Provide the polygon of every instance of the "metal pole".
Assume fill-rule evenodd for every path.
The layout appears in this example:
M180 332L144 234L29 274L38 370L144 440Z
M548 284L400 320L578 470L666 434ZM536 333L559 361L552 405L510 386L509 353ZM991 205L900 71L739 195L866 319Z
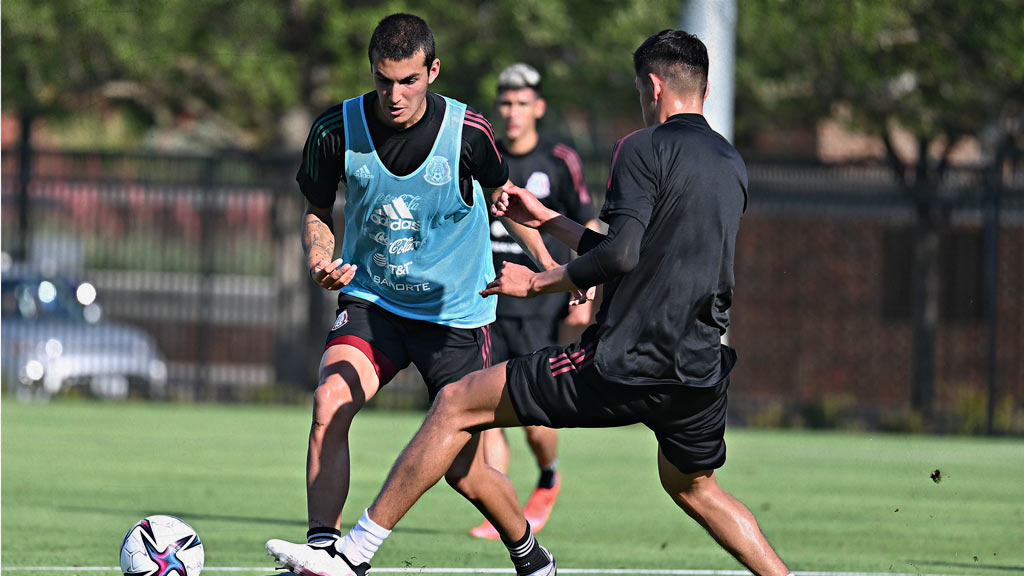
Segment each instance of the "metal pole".
M213 302L215 296L213 288L214 260L215 254L214 235L215 185L215 178L219 160L212 156L203 161L199 192L200 227L199 323L196 343L198 374L197 397L206 400L213 399L211 382L212 360L210 349L213 343L211 338Z
M704 104L703 114L710 127L731 142L733 141L735 64L735 53L736 31L738 14L736 0L684 0L680 23L682 29L699 37L708 49L709 67L708 79L709 89L708 97ZM729 345L729 332L725 333L721 340L724 345Z
M709 59L709 94L704 107L704 116L712 128L732 143L733 137L734 111L735 49L737 18L737 0L692 0L684 3L680 27L688 32L697 35L707 47Z
M996 173L988 182L987 191L988 200L985 215L983 243L983 267L984 307L987 343L986 358L987 388L986 434L990 436L995 434L994 416L997 399L997 376L998 360L997 356L998 285L998 269L1000 202L1002 183L1001 174ZM996 171L1002 168L997 161Z
M18 241L15 254L16 259L24 261L29 258L30 226L30 206L29 187L32 175L32 158L33 152L31 142L31 128L34 116L31 111L23 111L20 115L20 145L19 168L19 181L18 232Z

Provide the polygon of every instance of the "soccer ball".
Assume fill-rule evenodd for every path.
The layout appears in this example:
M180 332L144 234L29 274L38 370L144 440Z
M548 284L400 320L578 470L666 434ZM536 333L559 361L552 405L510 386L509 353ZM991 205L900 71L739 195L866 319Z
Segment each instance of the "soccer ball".
M123 540L120 553L120 564L124 576L199 576L204 566L204 548L196 532L186 523L177 517L165 515L152 515L138 522L128 531Z

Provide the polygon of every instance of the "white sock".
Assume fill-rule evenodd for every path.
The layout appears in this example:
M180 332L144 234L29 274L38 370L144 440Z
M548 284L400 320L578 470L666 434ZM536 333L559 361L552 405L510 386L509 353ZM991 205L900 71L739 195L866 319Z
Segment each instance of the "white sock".
M357 565L369 562L385 539L390 535L391 531L384 528L375 523L368 515L367 509L352 530L350 531L335 544L337 550L345 555L353 565Z

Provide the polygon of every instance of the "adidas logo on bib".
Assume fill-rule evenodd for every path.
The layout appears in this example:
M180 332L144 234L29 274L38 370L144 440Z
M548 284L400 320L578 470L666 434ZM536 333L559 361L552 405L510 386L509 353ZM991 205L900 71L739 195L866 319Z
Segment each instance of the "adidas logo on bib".
M374 178L374 175L370 171L364 163L355 173L356 177L362 180L366 180Z

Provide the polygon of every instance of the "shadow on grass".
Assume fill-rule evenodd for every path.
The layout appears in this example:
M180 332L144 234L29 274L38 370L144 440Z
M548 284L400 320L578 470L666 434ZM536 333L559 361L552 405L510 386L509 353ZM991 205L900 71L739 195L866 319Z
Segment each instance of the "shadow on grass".
M136 509L101 507L73 506L60 507L61 511L128 515L140 519L153 514L164 514L190 520L205 520L238 523L276 525L290 528L299 527L303 529L308 527L307 521L299 518L278 518L215 514L184 510L166 510L158 512ZM439 530L426 528L406 527L400 525L395 528L395 532L414 534L444 534L451 532L448 530ZM351 526L344 525L343 530L351 528Z

